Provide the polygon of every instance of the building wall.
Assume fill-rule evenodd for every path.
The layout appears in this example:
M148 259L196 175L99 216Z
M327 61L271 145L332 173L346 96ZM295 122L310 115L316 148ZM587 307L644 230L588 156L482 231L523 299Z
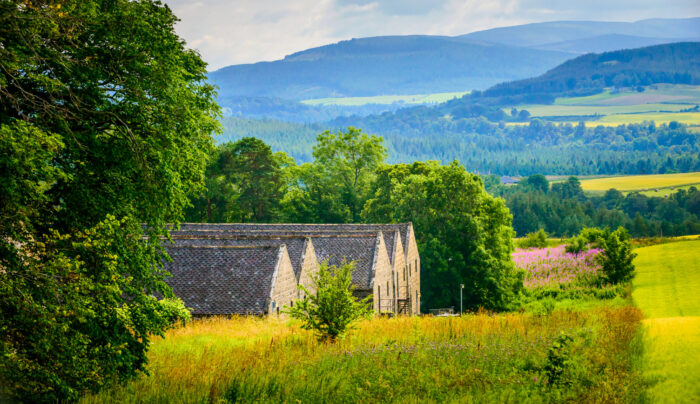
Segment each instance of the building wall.
M404 248L398 231L395 237L395 250L393 256L393 269L398 287L397 286L398 294L397 299L408 299L410 294L409 287L409 275L407 269L406 258Z
M270 297L268 305L268 314L280 314L285 306L290 306L294 301L298 299L297 286L297 280L285 246L280 246L280 257L278 261L278 266L272 284Z
M312 280L312 275L317 273L319 265L313 245L313 242L308 237L305 244L305 248L302 259L302 265L299 273L298 284L302 285L308 289L310 293L314 293L315 291ZM298 299L304 299L304 290L298 290Z
M373 265L374 269L374 277L371 284L373 289L373 305L375 313L391 311L395 311L395 299L396 301L395 285L393 277L393 269L390 263L383 236L378 232L377 243L374 255L374 261Z
M408 279L409 284L408 286L411 296L411 310L412 314L420 314L420 258L414 231L413 230L413 226L411 225L408 232L407 239L408 245L406 249L406 265L409 270Z

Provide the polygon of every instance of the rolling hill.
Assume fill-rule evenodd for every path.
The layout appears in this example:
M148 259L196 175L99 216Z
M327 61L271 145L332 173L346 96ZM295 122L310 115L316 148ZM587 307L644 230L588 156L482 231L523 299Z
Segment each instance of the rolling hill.
M682 19L656 19L633 22L559 21L497 28L454 37L421 35L372 37L353 39L306 50L289 55L282 60L229 66L210 73L210 79L220 87L220 100L234 100L238 97L262 97L303 100L316 98L419 94L462 91L487 88L501 82L523 79L541 74L566 60L581 54L700 39L700 18Z
M534 76L570 58L571 54L559 51L539 50L488 43L472 40L433 36L389 36L354 39L299 52L277 61L231 66L210 73L211 80L220 87L221 99L236 96L254 96L275 97L297 100L328 97L351 96L369 96L387 94L416 94L455 91L466 91L475 88L485 88L500 82Z
M606 87L628 87L641 86L659 83L686 84L700 84L700 42L681 42L640 48L585 55L570 60L539 76L534 78L499 84L484 91L482 95L488 97L521 96L525 94L532 96L540 94L552 97L567 95L585 95L599 93Z
M648 19L635 22L577 21L558 21L528 24L490 29L459 36L459 38L476 40L504 45L551 49L554 44L571 41L575 41L602 36L610 40L610 50L626 48L625 43L618 43L617 40L628 41L633 37L640 38L639 40L656 38L674 42L684 39L695 39L700 38L700 18L689 18L685 19ZM577 53L588 53L596 50L593 48L582 48L583 43L576 48ZM651 45L651 43L639 43L639 46Z

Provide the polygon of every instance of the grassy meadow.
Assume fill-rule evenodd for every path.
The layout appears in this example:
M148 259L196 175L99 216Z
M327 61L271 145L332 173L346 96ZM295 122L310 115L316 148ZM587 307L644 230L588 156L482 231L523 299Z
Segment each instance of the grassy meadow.
M649 397L652 402L665 403L690 402L700 402L700 240L696 239L635 249L638 255L635 261L637 272L634 282L633 298L635 303L643 312L645 316L644 324L646 328L644 362L643 366L645 382L649 385Z
M644 92L638 92L632 89L618 92L608 91L590 96L580 97L557 98L553 104L549 105L535 104L522 106L518 109L527 109L533 117L572 117L568 122L575 124L580 120L573 117L585 116L591 117L598 116L598 118L586 121L586 126L594 127L599 125L612 126L653 121L658 124L674 121L691 125L700 125L700 111L687 111L700 103L700 86L682 85L664 85L660 84L646 88Z
M319 343L311 332L301 329L299 323L284 318L235 317L196 320L168 331L164 338L156 338L148 355L150 373L122 385L115 385L99 394L84 396L81 403L125 402L130 403L260 402L265 403L290 402L511 402L557 403L562 402L696 402L700 395L700 272L700 240L697 236L665 239L666 243L635 248L637 272L631 299L630 288L600 286L596 280L602 272L593 250L581 255L566 254L561 247L518 250L514 254L515 265L526 270L524 309L519 312L497 314L484 312L472 313L459 317L409 317L364 319L343 339L334 344Z
M639 400L641 380L634 363L641 313L637 308L627 307L603 307L586 311L557 311L546 316L516 313L495 315L480 313L448 318L426 317L377 318L364 321L344 340L330 345L318 343L311 334L282 319L241 318L200 320L170 331L163 339L156 340L150 353L150 375L83 399L82 403L121 402L276 402L545 402L626 402ZM552 348L563 341L563 350Z

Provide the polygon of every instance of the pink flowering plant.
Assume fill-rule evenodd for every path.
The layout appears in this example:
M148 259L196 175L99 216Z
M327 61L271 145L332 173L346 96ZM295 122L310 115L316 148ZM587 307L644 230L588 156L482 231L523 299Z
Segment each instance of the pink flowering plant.
M558 290L567 289L593 288L599 286L603 280L603 276L601 260L603 253L601 249L593 248L577 253L567 253L564 245L551 248L539 248L517 249L512 255L516 267L525 271L524 287L531 292L540 289Z

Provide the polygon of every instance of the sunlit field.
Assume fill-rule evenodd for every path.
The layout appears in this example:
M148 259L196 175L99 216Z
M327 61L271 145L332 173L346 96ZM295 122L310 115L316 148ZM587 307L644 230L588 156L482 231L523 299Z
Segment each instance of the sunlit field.
M672 191L670 187L684 186L694 184L700 184L700 171L693 173L685 173L663 174L626 176L599 178L581 180L581 186L584 191L604 191L613 188L623 192L642 190L652 191L656 188L669 188L668 191Z
M650 397L653 402L700 402L700 240L692 240L658 245L636 249L638 256L635 262L637 269L637 275L634 281L633 301L645 313L644 323L647 329L644 359L644 375L646 382L650 384Z
M641 377L634 366L641 312L632 306L575 312L558 311L546 316L530 314L473 314L462 317L424 317L378 318L362 322L347 338L333 345L319 344L310 333L302 330L296 324L277 319L240 318L226 319L218 318L196 321L167 333L166 338L156 340L150 353L150 375L83 399L83 403L106 402L243 402L480 402L634 402L641 396ZM549 352L555 342L571 337L564 354L567 363L560 375L550 366L559 360Z

